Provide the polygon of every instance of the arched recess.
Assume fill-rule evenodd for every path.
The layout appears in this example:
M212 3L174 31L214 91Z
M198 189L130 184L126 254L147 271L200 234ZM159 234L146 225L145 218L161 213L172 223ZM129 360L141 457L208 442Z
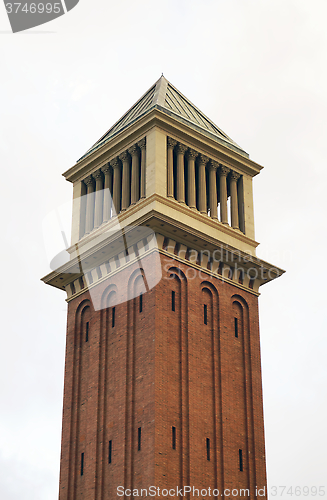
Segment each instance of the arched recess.
M239 434L236 438L233 448L234 457L237 468L241 487L250 488L253 492L256 485L255 454L254 437L253 402L252 377L250 331L249 310L249 306L246 300L238 294L234 294L231 298L232 312L231 324L232 335L234 339L234 358L238 367L242 367L242 369L235 372L234 382L235 386L234 390L236 394L240 394L237 400L240 404L236 410L239 416ZM242 449L243 464L242 465L243 471L239 471L239 449Z
M73 348L72 386L71 405L70 438L68 492L69 498L76 498L83 487L82 481L78 480L79 476L80 458L86 447L86 420L85 411L82 415L81 408L82 402L87 401L87 394L84 382L84 374L87 373L88 367L89 340L92 334L92 323L93 309L91 301L87 299L81 302L77 308L75 314Z
M188 284L186 276L180 268L172 266L167 269L167 276L162 281L164 285L164 293L166 297L165 308L167 315L163 337L161 341L165 348L163 353L162 366L166 366L166 371L163 375L166 384L165 391L167 414L162 416L167 423L167 433L164 437L168 456L167 467L168 484L190 484L190 452L189 429L189 380L188 325ZM175 441L175 450L172 446L172 427L176 428Z
M138 268L133 271L128 279L126 292L127 300L127 326L126 349L126 383L125 406L125 437L124 484L131 488L139 488L142 484L142 467L144 474L151 461L147 453L148 446L144 444L150 437L146 427L150 420L144 413L148 408L149 388L153 381L149 381L151 374L151 360L154 365L154 354L149 353L149 349L154 349L154 343L149 341L149 335L154 335L154 331L144 322L146 312L140 310L140 295L142 294L144 309L147 309L147 285L143 268ZM142 455L138 455L137 431L140 426L142 430ZM153 441L152 450L154 445Z
M101 298L100 325L99 381L98 414L97 447L97 465L96 463L97 492L96 499L101 499L104 491L109 491L115 471L115 463L114 459L112 467L108 467L108 458L109 440L112 440L112 436L116 430L109 426L109 422L113 420L112 416L115 412L115 399L114 394L116 389L115 374L117 370L116 365L117 361L114 350L112 347L113 337L117 323L116 316L117 318L116 306L119 294L116 284L110 284L103 292ZM117 439L114 443L114 450L117 449Z
M204 457L205 470L208 477L214 478L216 489L218 486L223 487L223 465L224 461L223 452L222 415L221 369L220 346L219 295L217 289L214 284L208 281L201 281L201 288L201 360L204 366L209 367L203 373L201 377L202 389L200 393L203 399L201 407L206 407L208 414L201 417L205 420L202 426L205 432L203 439L203 444L208 437L210 440L210 461L206 460L205 450L202 451L202 458Z

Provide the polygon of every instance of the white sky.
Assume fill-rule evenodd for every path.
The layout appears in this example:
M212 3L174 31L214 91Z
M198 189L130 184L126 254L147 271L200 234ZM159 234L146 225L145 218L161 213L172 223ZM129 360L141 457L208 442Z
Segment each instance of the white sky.
M217 0L161 2L147 0L131 1L82 0L69 14L29 32L12 35L4 7L0 6L1 93L0 98L0 156L2 175L0 198L2 238L2 307L0 365L0 496L1 500L57 500L58 488L66 314L65 294L38 281L49 269L42 238L42 221L48 212L71 198L73 188L61 176L163 73L171 82L265 168L254 182L256 230L260 256L287 270L283 277L263 287L260 302L262 355L268 479L270 486L327 486L327 465L326 408L327 381L326 288L324 257L326 242L326 157L327 75L326 70L327 36L326 26L327 4L322 0Z

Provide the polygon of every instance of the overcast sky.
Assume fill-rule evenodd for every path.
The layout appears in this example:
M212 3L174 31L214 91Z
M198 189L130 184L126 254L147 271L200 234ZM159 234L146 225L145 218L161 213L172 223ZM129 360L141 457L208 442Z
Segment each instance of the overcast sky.
M1 226L2 242L1 300L2 306L0 368L0 500L57 500L58 493L66 314L65 294L38 281L50 270L43 243L42 221L51 210L72 198L72 186L61 176L162 74L258 162L266 168L254 180L256 239L261 242L257 255L287 270L284 276L261 288L260 312L268 486L327 486L327 397L326 272L324 265L326 246L326 198L327 34L326 27L327 5L325 0L274 0L130 1L80 0L79 4L65 16L25 33L11 34L4 7L0 5L1 90L0 98Z

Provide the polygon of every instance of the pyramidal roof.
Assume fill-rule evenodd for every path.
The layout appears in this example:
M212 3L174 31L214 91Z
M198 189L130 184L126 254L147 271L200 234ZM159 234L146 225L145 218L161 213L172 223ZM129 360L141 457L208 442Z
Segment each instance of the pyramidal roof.
M177 89L162 75L159 79L130 109L100 138L78 161L82 160L94 151L99 148L112 138L152 110L157 109L161 111L194 129L203 133L243 155L248 156L248 154L243 150L202 112Z

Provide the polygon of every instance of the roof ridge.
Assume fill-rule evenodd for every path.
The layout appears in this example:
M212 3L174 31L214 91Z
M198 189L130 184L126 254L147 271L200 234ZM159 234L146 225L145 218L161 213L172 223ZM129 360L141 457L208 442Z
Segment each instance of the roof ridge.
M168 88L169 82L162 74L158 81L156 83L156 87L155 92L153 98L153 105L157 105L164 106L166 93Z
M172 84L168 81L169 86L173 88L175 91L177 93L187 102L203 117L218 131L227 139L231 142L239 147L227 134L223 131L206 115L189 99Z
M148 90L127 110L107 131L93 144L85 154L84 156L93 148L100 142L101 142L110 131L118 125L118 123L122 121L134 108L138 105L151 90L156 87L158 83L162 77L160 77L154 84L150 86Z

